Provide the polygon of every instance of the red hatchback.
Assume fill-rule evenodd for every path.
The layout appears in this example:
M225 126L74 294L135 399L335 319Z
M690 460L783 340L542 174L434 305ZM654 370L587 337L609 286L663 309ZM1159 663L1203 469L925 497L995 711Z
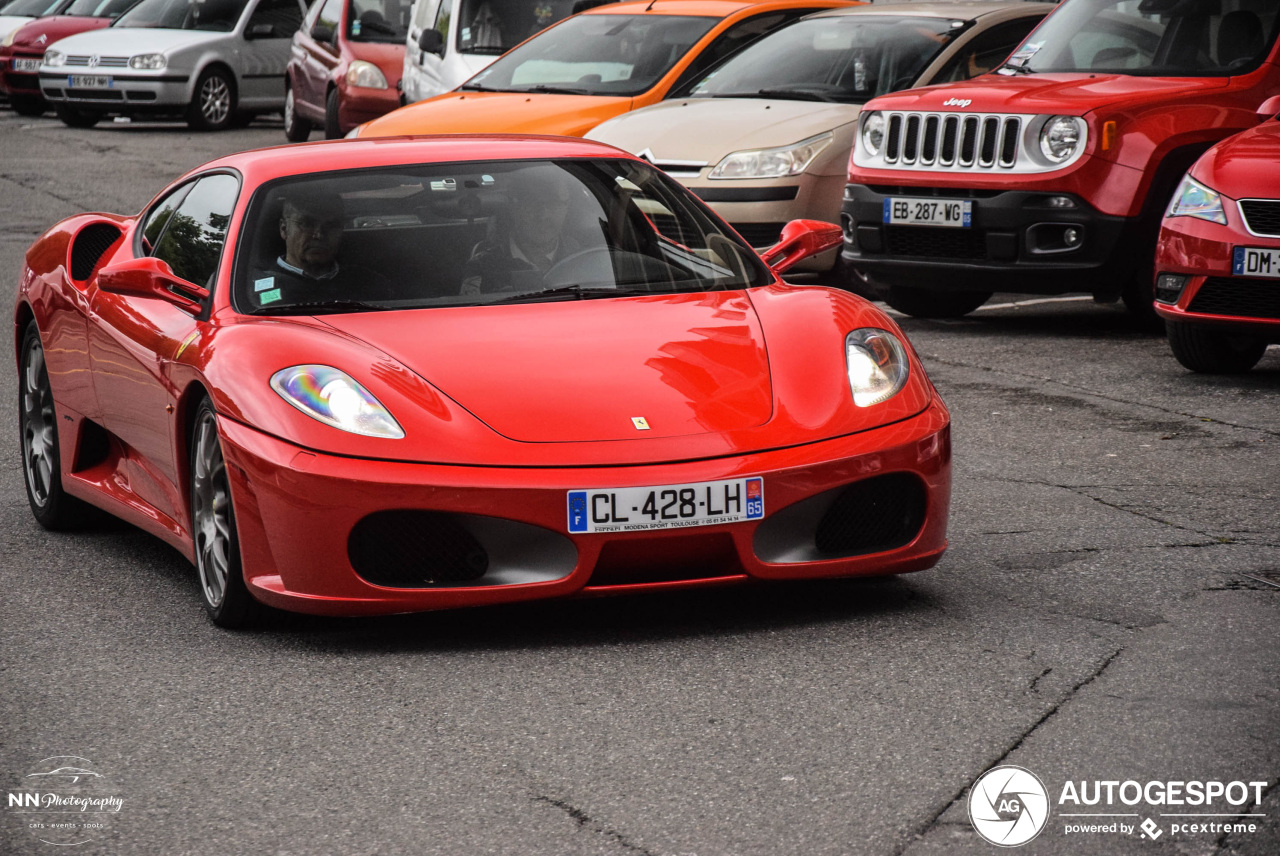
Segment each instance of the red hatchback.
M294 35L286 76L285 133L290 142L306 140L315 124L323 126L326 138L339 138L358 125L398 108L400 83L413 0L316 0L299 30Z
M1265 123L1213 146L1193 165L1174 194L1161 228L1156 257L1156 312L1165 320L1173 354L1187 368L1197 372L1232 373L1250 370L1262 357L1268 343L1280 343L1280 176L1274 166L1280 158L1280 95L1266 100L1258 110Z

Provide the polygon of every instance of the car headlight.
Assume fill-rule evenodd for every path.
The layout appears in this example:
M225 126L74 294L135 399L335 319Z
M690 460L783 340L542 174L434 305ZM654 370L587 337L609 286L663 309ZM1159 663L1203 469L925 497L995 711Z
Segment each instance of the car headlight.
M1040 136L1040 148L1043 155L1053 163L1061 163L1072 157L1076 152L1084 136L1084 123L1080 118L1069 116L1054 116L1049 119L1042 128Z
M783 177L802 173L825 148L832 143L834 136L831 131L784 147L737 152L727 155L707 176L711 179L755 179Z
M47 50L43 59L43 64L53 67L64 66L67 57L62 52L55 50Z
M0 41L0 46L5 47L12 46L19 28L12 29L4 38L3 41Z
M864 148L867 154L874 156L879 154L883 147L886 124L886 120L881 112L873 112L866 117L863 124L861 137Z
M385 77L377 66L369 62L361 60L353 60L346 71L346 81L349 86L376 89L387 89L388 85Z
M1182 180L1174 194L1166 216L1188 216L1225 225L1227 221L1220 195L1216 192L1195 180L1188 173Z
M364 436L398 439L405 437L404 431L381 403L359 383L340 370L322 365L300 365L280 370L271 377L270 385L284 400L304 413L335 428Z
M129 66L134 69L145 70L157 70L164 69L168 63L165 55L158 53L151 53L138 55L131 57L129 61Z
M862 328L848 333L845 344L847 372L854 403L860 407L868 407L887 400L899 392L906 383L909 373L909 363L906 350L897 337L885 330L873 328Z

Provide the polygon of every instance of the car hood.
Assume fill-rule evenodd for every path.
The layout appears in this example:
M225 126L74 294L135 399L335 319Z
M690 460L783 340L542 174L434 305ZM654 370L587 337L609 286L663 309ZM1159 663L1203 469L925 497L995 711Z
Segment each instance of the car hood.
M746 294L740 291L489 307L433 310L429 332L393 313L327 316L325 322L384 351L507 438L524 442L578 442L649 439L741 430L764 424L771 417L773 401L768 360L760 322ZM651 428L641 434L631 419L642 416ZM623 312L627 323L615 323Z
M1258 127L1231 137L1215 146L1199 159L1191 171L1197 179L1211 188L1233 199L1250 198L1280 198L1280 175L1274 167L1280 157L1280 121L1271 119Z
M360 137L378 137L417 134L500 133L520 133L571 136L581 136L599 123L630 109L632 98L528 93L495 93L454 91L397 110L363 126Z
M133 28L109 27L68 37L59 43L58 50L67 53L95 53L106 56L131 56L142 52L170 53L189 46L229 38L231 33L151 28Z
M1229 78L1165 78L1122 75L1046 74L1011 76L985 75L963 84L956 83L903 91L875 99L864 109L885 110L917 110L940 111L950 107L966 112L1084 115L1096 109L1131 102L1158 100L1176 100L1179 96L1227 87Z
M714 164L730 153L747 149L785 146L856 121L861 109L859 105L764 99L699 98L665 102L620 116L602 124L588 133L587 138L611 144L637 155L647 149L653 161L676 160L699 161Z
M109 25L112 19L107 17L63 16L55 16L35 20L24 26L15 35L13 42L14 48L26 48L45 49L57 41L79 33L103 28ZM38 42L42 35L46 39L42 42Z

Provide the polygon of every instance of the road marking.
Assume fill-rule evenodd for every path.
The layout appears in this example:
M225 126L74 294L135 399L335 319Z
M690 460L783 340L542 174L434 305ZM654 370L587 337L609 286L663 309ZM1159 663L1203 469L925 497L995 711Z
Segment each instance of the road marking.
M1043 304L1069 302L1093 301L1093 296L1071 296L1069 297L1053 297L1036 299L999 304L989 304L981 306L975 311L979 311L1022 307Z

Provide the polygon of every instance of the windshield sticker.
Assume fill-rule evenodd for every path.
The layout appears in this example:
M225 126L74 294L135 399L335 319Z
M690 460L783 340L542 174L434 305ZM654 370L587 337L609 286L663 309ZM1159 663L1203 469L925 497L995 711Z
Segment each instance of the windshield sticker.
M1020 67L1030 60L1043 46L1043 42L1036 43L1027 43L1010 56L1006 64Z
M269 276L254 281L254 291L259 292L268 291L274 287L274 276Z
M351 26L352 36L359 36L361 32L362 25L361 21L357 20L352 22Z
M279 301L282 297L280 289L274 289L274 290L263 292L259 295L259 301L260 305L265 305Z

